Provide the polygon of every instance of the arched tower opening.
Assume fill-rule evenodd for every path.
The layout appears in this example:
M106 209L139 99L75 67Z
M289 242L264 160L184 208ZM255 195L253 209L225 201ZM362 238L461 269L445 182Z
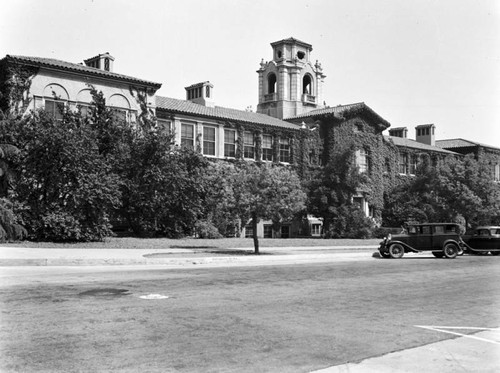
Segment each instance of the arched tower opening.
M277 79L275 74L274 73L270 73L267 78L268 88L268 94L275 93L276 91Z
M303 78L303 82L302 86L303 88L302 93L305 94L312 95L313 90L312 83L313 81L310 75L309 74L305 74Z

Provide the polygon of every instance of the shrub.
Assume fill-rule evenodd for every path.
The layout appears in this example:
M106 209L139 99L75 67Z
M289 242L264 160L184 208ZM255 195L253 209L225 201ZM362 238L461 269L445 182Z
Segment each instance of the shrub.
M219 232L217 228L210 222L206 221L197 221L195 224L195 230L199 238L216 239L224 237L219 233Z

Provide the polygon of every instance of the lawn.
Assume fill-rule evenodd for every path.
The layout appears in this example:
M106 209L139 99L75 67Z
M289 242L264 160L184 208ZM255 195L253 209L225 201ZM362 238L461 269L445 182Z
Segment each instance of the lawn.
M107 238L104 242L72 243L36 242L27 241L12 243L2 243L0 246L19 247L60 248L73 248L78 249L84 248L123 249L164 249L168 248L191 249L224 249L247 248L253 248L253 240L246 238L203 239L191 238L178 239L156 238L112 237L114 238ZM278 247L306 247L329 246L356 246L377 245L381 239L318 239L306 238L284 239L265 239L263 238L258 240L261 248Z

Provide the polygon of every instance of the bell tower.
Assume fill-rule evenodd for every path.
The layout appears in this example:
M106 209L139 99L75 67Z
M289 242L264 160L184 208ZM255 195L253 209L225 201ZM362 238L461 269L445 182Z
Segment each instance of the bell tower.
M288 38L271 44L273 51L273 59L268 62L261 61L260 68L257 72L259 76L259 96L257 112L281 119L289 118L311 110L324 107L322 89L325 76L322 71L321 65L317 60L314 66L310 60L312 45L293 38Z

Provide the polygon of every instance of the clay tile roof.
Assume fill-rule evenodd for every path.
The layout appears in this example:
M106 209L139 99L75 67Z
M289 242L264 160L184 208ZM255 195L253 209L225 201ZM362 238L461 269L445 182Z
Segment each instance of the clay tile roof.
M443 149L437 146L433 146L426 144L418 142L415 140L405 138L389 136L384 136L384 138L388 140L393 142L395 146L409 148L421 150L437 152L445 154L450 154L457 155L457 153Z
M381 124L384 128L388 128L391 125L385 119L380 116L363 102L344 105L340 105L332 107L328 107L317 109L307 112L302 113L296 116L283 119L286 120L291 120L300 119L319 116L323 115L332 114L341 116L345 113L347 113L350 111L362 111L369 115L376 121Z
M470 147L482 146L487 148L500 150L500 148L495 147L493 146L467 140L459 138L454 139L436 140L436 146L447 149L459 148Z
M210 107L194 103L190 101L171 98L166 97L156 96L156 103L158 111L164 110L170 112L192 115L205 117L215 119L244 122L272 126L294 130L299 130L300 126L296 124L290 123L264 114L227 108L218 106Z
M15 62L30 65L43 67L54 68L60 70L64 70L76 72L98 76L126 81L155 87L157 89L161 87L161 83L158 83L140 79L95 68L87 66L82 64L72 63L55 59L49 58L33 57L23 56L7 55L6 58L14 61Z

